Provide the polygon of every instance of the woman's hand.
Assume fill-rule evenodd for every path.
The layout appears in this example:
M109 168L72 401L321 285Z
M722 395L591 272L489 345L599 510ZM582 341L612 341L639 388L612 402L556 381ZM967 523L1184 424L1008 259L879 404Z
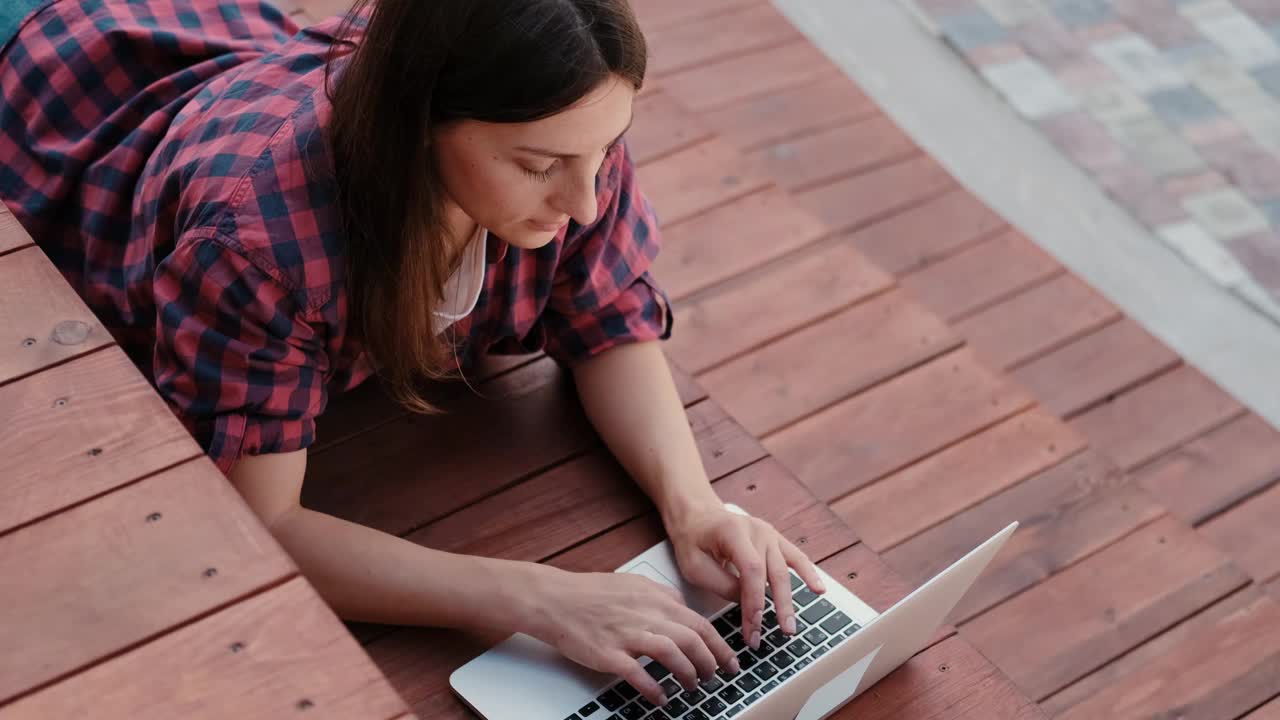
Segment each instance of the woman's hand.
M740 672L737 657L706 618L688 607L677 590L640 575L628 573L578 573L559 571L531 589L530 608L520 624L520 630L557 648L564 656L593 669L620 676L656 705L664 705L667 699L660 685L645 671L636 658L646 655L671 671L686 690L695 687L699 679L710 679L719 665L729 674Z
M766 521L732 512L718 502L698 509L683 511L678 519L667 519L666 526L682 573L689 582L727 599L739 601L741 607L743 636L752 650L759 647L766 583L770 588L779 625L785 634L795 634L796 625L788 567L792 567L815 593L823 593L826 589L813 563L797 548ZM728 570L725 563L731 563L737 571L736 576Z

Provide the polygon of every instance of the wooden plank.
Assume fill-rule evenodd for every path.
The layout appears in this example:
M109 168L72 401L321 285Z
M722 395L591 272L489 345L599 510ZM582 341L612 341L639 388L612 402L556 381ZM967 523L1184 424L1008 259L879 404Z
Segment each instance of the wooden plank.
M848 245L824 243L804 252L782 259L683 301L675 309L677 326L681 328L667 343L668 350L680 365L696 375L743 352L752 349L823 316L891 287L892 280Z
M1230 556L1234 562L1258 582L1265 582L1280 575L1280 519L1280 484L1275 484L1269 489L1243 502L1202 525L1198 531Z
M684 0L632 0L632 4L646 34L674 25L721 13L753 3L756 0L702 0L696 3L691 3Z
M645 166L638 171L644 191L655 207L663 224L673 224L719 205L761 190L770 182L754 173L743 157L723 140L713 138L668 155Z
M800 39L783 45L697 66L662 78L663 89L691 111L702 112L724 107L751 97L771 93L818 79L829 73L833 67L832 62L806 39Z
M771 184L763 190L722 205L678 223L664 225L664 244L653 266L655 275L673 299L679 300L811 244L827 235L827 228L809 213L801 209L788 194Z
M321 20L326 19L334 15L345 14L352 4L351 0L292 0L298 7L314 18Z
M570 375L548 358L503 376L483 389L485 397L478 397L462 388L440 416L407 415L352 440L311 455L301 501L307 507L398 535L435 518L440 517L523 477L546 469L596 446L599 441L581 408ZM505 453L491 453L492 439L504 437Z
M1126 316L1119 320L1068 344L1017 369L1012 374L1032 391L1044 406L1059 416L1070 417L1173 367L1180 362L1178 355Z
M1014 368L1120 318L1119 310L1073 275L1066 273L956 323L954 328L979 351L983 358L999 368Z
M713 61L794 41L803 37L773 6L763 1L747 5L733 12L698 19L646 33L645 39L649 50L648 73L656 78Z
M1246 716L1243 720L1280 720L1280 695L1277 695L1275 699Z
M675 151L706 140L712 136L711 130L695 115L687 111L665 93L657 91L638 98L634 104L634 121L626 136L626 143L636 165L642 167Z
M1005 228L1004 221L966 189L958 187L851 234L850 241L885 271L899 276L922 269Z
M1083 450L1086 444L1082 435L1041 409L1033 408L832 503L832 510L858 531L866 543L879 552L883 552Z
M1165 516L962 625L962 634L1002 669L1031 697L1039 701L1248 582L1248 578L1223 555L1176 519Z
M885 560L912 582L922 583L944 569L952 558L977 546L1012 521L1020 521L1020 527L956 608L953 617L963 621L1027 589L1160 517L1165 512L1161 506L1097 453L1090 451L1073 457L966 510L900 544L884 554Z
M0 384L112 343L112 337L39 248L32 246L0 257Z
M789 423L839 401L903 371L957 347L961 341L937 317L903 295L901 291L894 290L868 300L734 360L702 376L702 382L753 435L764 436ZM851 339L858 344L856 353L847 353Z
M207 458L200 458L0 537L0 577L7 578L4 603L0 603L0 646L23 650L0 655L0 703L20 692L60 677L295 573L296 567Z
M5 470L0 476L0 526L0 533L182 461L199 456L203 452L124 353L114 346L0 388L0 426L7 429L0 437L0 457L5 458Z
M1032 402L1023 390L984 369L966 348L945 355L923 366L788 427L764 441L768 450L794 471L819 498L828 501L855 490L1026 408Z
M987 240L980 242L922 270L902 277L900 283L946 321L953 322L1045 281L1061 272L1062 268L1055 260L1016 230L1009 229Z
M0 254L35 244L33 240L17 220L4 202L0 202Z
M749 153L747 158L756 165L760 173L778 182L793 193L845 176L866 172L877 167L904 160L920 151L914 142L885 115L874 115L766 146Z
M1106 403L1075 418L1070 422L1088 437L1092 445L1126 469L1131 469L1229 420L1242 412L1241 406L1197 370L1184 365L1116 397L1114 401Z
M955 185L944 169L927 156L917 155L897 163L821 185L796 194L797 201L831 228L839 231L850 230L879 221L936 197Z
M1251 586L1218 603L1045 701L1044 708L1056 717L1069 720L1163 718L1183 717L1187 720L1237 717L1280 692L1280 603Z
M683 404L687 408L707 398L708 394L704 387L691 375L668 357L669 366L679 395Z
M391 718L409 709L304 578L297 577L284 584L251 597L5 707L3 716L12 720L82 717L148 719L175 718L274 718L295 716L304 710L306 718Z
M451 552L526 560L542 560L580 541L648 511L653 507L639 487L604 448L473 503L406 536L417 544ZM694 407L689 414L709 478L719 479L765 457L762 447L710 400Z
M1003 673L962 638L956 635L916 656L887 676L870 691L865 692L830 717L834 720L881 720L909 718L928 718L932 720L1038 720L1046 717L1036 704L1025 697Z
M1136 473L1136 480L1162 502L1172 512L1195 526L1280 479L1280 433L1257 415L1248 413L1188 443L1180 445L1169 453Z
M831 70L818 76L814 81L762 95L756 95L725 107L700 113L701 120L746 152L822 128L876 115L880 112L876 104L839 70Z

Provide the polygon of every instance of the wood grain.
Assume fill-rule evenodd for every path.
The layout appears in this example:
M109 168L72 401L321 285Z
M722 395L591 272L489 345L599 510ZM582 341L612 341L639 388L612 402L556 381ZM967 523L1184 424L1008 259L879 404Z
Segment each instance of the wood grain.
M0 254L34 244L33 240L17 220L4 202L0 202Z
M84 717L147 719L271 719L305 714L306 718L392 718L409 709L312 588L299 576L288 582L252 596L5 707L4 717L13 720ZM166 603L148 603L158 610Z
M767 449L795 472L819 498L827 501L845 495L1030 406L1030 399L1021 389L984 369L967 349L960 349L790 426L764 441Z
M1002 669L1031 697L1041 700L1248 582L1248 578L1225 557L1178 521L1165 516L960 626L962 634Z
M753 435L764 436L779 428L952 349L962 342L940 320L896 289L870 299L740 357L701 376L703 384ZM856 352L848 352L851 341L857 344Z
M1242 412L1242 407L1196 369L1183 365L1073 419L1070 423L1084 433L1094 447L1127 469L1132 469L1193 438L1229 420Z
M771 186L677 223L663 225L663 248L652 266L654 274L674 300L679 300L812 244L827 234L827 228L809 213L801 209L787 193L776 186Z
M1194 720L1239 716L1280 691L1280 604L1253 586L1236 593L1149 642L1046 701L1044 707L1060 719L1081 720L1104 717L1119 720L1159 717L1179 717Z
M0 646L23 650L0 655L0 703L18 692L67 674L296 573L294 564L206 457L185 464L0 537L0 578L4 578L5 603L0 603Z
M631 4L646 34L657 31L665 27L679 24L753 4L758 0L704 0L698 3L691 3L680 0L632 0Z
M723 141L713 137L660 158L638 169L641 186L657 211L661 224L670 225L765 188L770 182L752 171L751 167L737 151Z
M1177 365L1180 361L1178 355L1141 328L1137 323L1126 317L1086 335L1018 368L1011 374L1030 389L1045 407L1059 416L1070 417Z
M804 252L782 259L683 301L675 309L677 325L681 328L667 343L668 352L680 365L697 376L714 366L823 316L888 289L893 281L848 245L824 243Z
M976 312L1016 293L1040 283L1061 272L1062 268L1054 259L1015 230L1007 230L991 238L980 242L917 272L904 275L899 282L926 306L949 323Z
M948 564L1016 519L1021 525L957 607L953 615L961 622L1043 581L1163 515L1163 508L1096 452L1086 451L1034 476L917 535L883 554L886 561L912 582L922 583L944 569Z
M998 368L1014 368L1120 318L1119 311L1101 296L1071 274L1064 274L955 323L955 329L977 349L983 358Z
M7 429L0 437L0 456L6 460L0 483L0 533L157 471L199 455L203 452L124 353L116 347L109 347L0 388L0 426Z
M32 246L0 256L0 384L113 343L111 336L39 248Z
M1243 720L1280 720L1280 694L1275 699L1246 716Z
M860 533L864 541L878 552L883 552L1083 450L1086 443L1080 434L1042 410L1034 408L1008 419L978 434L833 502L832 510Z
M700 120L724 136L744 152L828 127L876 115L879 111L875 104L839 70L833 68L808 82L762 95L755 95L725 107L702 112Z
M880 166L904 160L920 150L914 142L888 118L882 115L873 115L758 148L747 155L749 161L754 163L760 173L778 182L789 191L797 192L844 176L866 172Z
M814 187L796 195L797 201L835 231L853 230L882 220L938 196L954 185L954 181L937 163L925 156L917 155L897 163Z
M786 44L706 64L661 78L663 88L689 110L700 112L721 108L754 96L767 94L817 79L830 72L833 67L830 60L804 38ZM750 82L743 82L742 78L751 78Z
M800 39L802 35L769 3L752 3L732 13L697 19L660 29L647 33L645 38L649 51L648 73L656 78L732 56L771 47Z
M1280 488L1280 484L1276 484L1205 523L1197 531L1229 555L1237 565L1257 581L1265 582L1280 575Z
M850 241L874 262L886 271L899 276L925 268L1005 228L1005 222L965 188L956 188L850 234Z
M1180 445L1163 457L1138 471L1135 479L1174 513L1195 526L1280 479L1280 432L1256 415L1248 413L1190 442Z
M636 165L642 167L673 152L709 139L713 133L696 116L688 112L669 96L660 90L637 99L634 104L634 121L626 136L626 143Z

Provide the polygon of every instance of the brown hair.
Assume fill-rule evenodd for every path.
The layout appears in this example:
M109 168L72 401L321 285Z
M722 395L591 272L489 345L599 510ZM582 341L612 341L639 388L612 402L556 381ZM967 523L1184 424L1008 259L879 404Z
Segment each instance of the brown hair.
M442 190L429 141L431 128L462 119L507 123L534 121L564 111L614 74L641 88L646 66L646 44L627 0L358 0L341 24L326 63L326 92L334 108L329 130L337 176L339 201L347 238L347 277L353 332L359 333L397 401L413 411L433 412L415 380L422 377L441 378L450 346L432 332L432 309L439 306L449 271ZM340 43L355 47L333 88L328 85ZM349 39L356 23L368 18L360 39Z

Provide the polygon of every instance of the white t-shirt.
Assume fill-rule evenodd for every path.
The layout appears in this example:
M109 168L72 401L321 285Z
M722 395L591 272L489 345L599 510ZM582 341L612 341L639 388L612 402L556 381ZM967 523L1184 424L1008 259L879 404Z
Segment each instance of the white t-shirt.
M463 257L459 267L446 282L443 289L442 305L433 312L433 331L438 335L455 322L467 316L475 307L484 284L486 265L486 253L488 233L484 227L477 227L477 232L465 249Z

